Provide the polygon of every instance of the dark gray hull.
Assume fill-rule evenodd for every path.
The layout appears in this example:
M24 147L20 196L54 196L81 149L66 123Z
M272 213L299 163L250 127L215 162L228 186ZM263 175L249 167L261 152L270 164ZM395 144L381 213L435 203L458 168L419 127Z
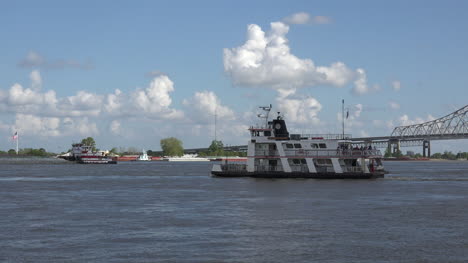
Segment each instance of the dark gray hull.
M294 172L290 173L278 172L241 172L235 171L231 172L227 171L212 171L211 174L218 177L242 177L265 178L299 178L322 179L368 179L383 178L385 173L384 172L362 173L304 173Z

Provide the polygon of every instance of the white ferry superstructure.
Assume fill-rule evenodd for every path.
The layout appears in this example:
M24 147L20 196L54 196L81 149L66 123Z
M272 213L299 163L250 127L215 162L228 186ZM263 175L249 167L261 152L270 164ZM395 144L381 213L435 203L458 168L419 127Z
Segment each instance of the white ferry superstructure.
M248 144L246 164L215 164L212 169L212 175L223 177L253 177L276 178L310 178L333 179L363 179L383 177L385 173L381 160L382 156L380 151L369 146L360 148L353 148L351 143L344 134L309 135L289 134L285 121L278 113L278 118L268 122L268 113L266 117L266 124L262 127L249 127L251 138ZM271 107L260 107L268 112Z

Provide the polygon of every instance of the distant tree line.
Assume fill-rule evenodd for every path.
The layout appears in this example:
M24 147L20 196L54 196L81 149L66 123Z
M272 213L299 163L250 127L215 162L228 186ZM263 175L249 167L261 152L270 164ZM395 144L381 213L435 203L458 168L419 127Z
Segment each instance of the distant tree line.
M154 157L171 156L181 156L184 154L184 150L182 141L174 137L168 137L160 140L160 144L162 151L147 150L147 154ZM226 151L223 144L221 140L213 140L207 150L199 153L198 155L202 157L211 156L246 156L246 153L242 152ZM127 149L123 148L117 149L115 146L110 152L120 155L132 155L141 154L141 150L134 147L130 147Z
M205 157L208 156L240 156L242 157L247 155L243 152L239 152L229 151L224 150L224 146L222 142L222 141L217 140L213 140L207 151L201 152L200 151L199 156Z
M443 153L435 153L430 156L430 158L435 159L458 160L456 159L467 159L468 161L468 152L460 152L456 154L455 154L450 151L446 151ZM399 150L393 153L389 152L388 148L385 152L384 157L388 158L389 157L402 157L421 158L423 157L422 154L418 153L410 155L405 155Z
M456 154L455 154L450 151L446 151L443 153L435 153L431 155L431 158L436 159L446 159L450 160L463 159L467 159L468 161L468 152L460 152Z
M32 156L47 157L54 156L57 154L48 152L43 148L36 149L32 148L22 148L24 149L19 149L18 155L23 156ZM9 151L0 151L0 155L5 156L17 155L16 150L12 149L7 150Z

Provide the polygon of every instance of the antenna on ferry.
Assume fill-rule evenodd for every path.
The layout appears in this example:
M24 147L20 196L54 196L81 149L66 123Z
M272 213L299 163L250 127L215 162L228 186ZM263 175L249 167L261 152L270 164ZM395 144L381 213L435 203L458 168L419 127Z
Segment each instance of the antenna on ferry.
M215 136L214 140L217 141L217 103L215 106L215 112L214 117L215 119L214 122L215 120L214 125L214 138Z
M268 120L270 111L271 111L272 106L271 104L268 106L260 106L259 108L265 111L267 113L264 115L260 114L256 115L261 118L265 118L265 128L269 127L268 126Z
M345 139L344 136L344 117L345 119L344 112L344 99L342 99L342 137L343 141Z

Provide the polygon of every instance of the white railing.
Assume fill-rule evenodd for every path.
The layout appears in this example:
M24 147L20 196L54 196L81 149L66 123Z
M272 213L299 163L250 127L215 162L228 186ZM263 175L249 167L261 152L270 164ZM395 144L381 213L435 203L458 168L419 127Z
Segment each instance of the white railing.
M290 165L291 171L293 172L297 172L308 173L309 171L309 170L307 166L308 165Z
M312 140L316 139L333 140L339 140L343 139L343 134L299 134L289 133L292 135L300 135L300 138L303 140ZM352 135L350 134L344 134L344 139L348 139L352 138Z
M361 173L362 171L361 167L357 167L358 166L354 167L343 167L343 172L348 172Z
M255 156L278 156L279 154L280 153L276 150L256 150L255 152Z
M283 171L282 166L274 165L257 165L256 167L256 171L263 172L281 172Z
M285 150L285 156L292 156L315 157L357 157L355 158L364 157L374 156L381 157L382 155L380 150L344 150L340 149L334 150L328 150L324 149L320 150L311 150L298 149L294 150Z
M247 166L244 164L224 164L220 166L223 171L238 172L245 172L247 170Z
M316 169L317 173L334 173L335 171L333 167L331 166L316 166Z

